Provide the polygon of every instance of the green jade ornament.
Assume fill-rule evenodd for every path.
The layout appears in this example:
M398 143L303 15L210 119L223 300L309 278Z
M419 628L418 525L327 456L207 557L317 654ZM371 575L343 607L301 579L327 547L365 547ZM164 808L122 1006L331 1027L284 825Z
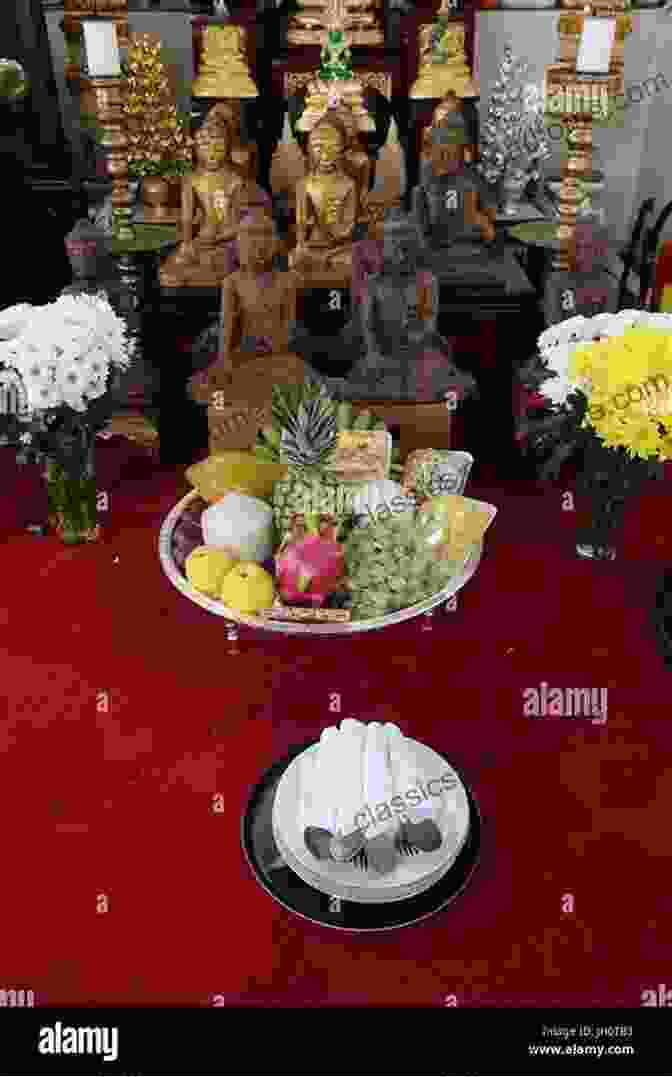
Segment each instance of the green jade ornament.
M324 81L333 81L338 80L342 81L351 80L353 77L351 52L344 37L342 31L335 30L328 33L326 41L321 51L320 79Z

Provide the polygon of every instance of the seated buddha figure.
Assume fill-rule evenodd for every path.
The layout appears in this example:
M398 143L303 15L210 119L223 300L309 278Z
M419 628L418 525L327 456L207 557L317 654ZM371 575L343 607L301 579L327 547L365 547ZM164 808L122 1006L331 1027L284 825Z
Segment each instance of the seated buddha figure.
M330 122L325 118L312 129L308 141L309 173L296 186L296 225L297 245L290 255L290 267L303 276L319 275L349 281L351 273L353 233L360 211L357 183L347 171L345 164L346 136L341 126Z
M439 400L452 393L455 404L476 390L474 378L458 369L452 359L451 344L437 333L438 305L438 283L436 277L423 266L422 250L414 222L393 209L385 217L381 267L366 280L358 310L366 353L355 364L347 378L326 378L330 390L346 399L394 399L424 402Z
M221 122L204 125L195 136L196 169L182 179L181 242L177 251L164 262L158 274L163 287L217 287L225 276L234 271L239 264L236 237L241 211L258 202L258 190L249 184L234 165L231 156L231 135L227 126Z
M220 120L229 127L231 138L231 158L234 164L245 178L252 180L256 180L258 151L255 142L243 140L241 128L242 124L241 105L239 100L233 99L217 103L208 113L208 120Z
M272 267L277 241L273 219L260 209L255 207L244 215L237 230L241 268L226 278L222 285L217 358L204 370L190 379L190 393L195 402L209 405L208 418L210 429L219 431L218 444L220 448L246 448L255 441L256 430L269 421L273 384L302 384L305 370L303 361L290 351L290 338L295 327L296 311L296 277L290 272L275 271ZM227 440L222 434L228 422L233 426Z
M618 282L605 268L608 244L605 228L590 221L580 221L576 223L572 257L573 268L569 271L554 271L547 276L544 290L543 309L547 328L578 315L590 318L601 313L613 313L617 311L618 297Z
M360 215L364 213L367 198L371 183L372 169L371 161L360 141L356 120L351 109L344 105L329 110L328 115L329 122L340 127L346 140L343 160L345 171L356 181ZM307 168L309 173L314 169L316 158L308 146Z
M475 170L464 163L464 148L466 141L463 117L458 113L452 113L452 122L433 130L430 167L412 193L413 211L423 246L433 259L432 264L438 273L443 265L446 270L458 263L461 257L471 261L488 256L484 245L495 241L496 206Z

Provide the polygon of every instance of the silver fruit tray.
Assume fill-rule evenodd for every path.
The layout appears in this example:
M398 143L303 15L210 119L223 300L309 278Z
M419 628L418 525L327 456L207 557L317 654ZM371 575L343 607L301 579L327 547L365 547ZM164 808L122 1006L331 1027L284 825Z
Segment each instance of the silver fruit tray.
M159 538L159 556L163 570L176 589L197 605L226 620L265 632L299 636L340 636L382 629L427 614L438 606L447 604L459 592L475 573L480 563L483 551L483 543L478 543L466 559L462 570L453 577L445 588L419 603L374 619L348 622L306 623L273 621L263 618L241 613L225 606L221 601L210 598L194 589L181 571L173 557L173 533L181 517L193 499L200 495L193 489L173 508L163 522Z

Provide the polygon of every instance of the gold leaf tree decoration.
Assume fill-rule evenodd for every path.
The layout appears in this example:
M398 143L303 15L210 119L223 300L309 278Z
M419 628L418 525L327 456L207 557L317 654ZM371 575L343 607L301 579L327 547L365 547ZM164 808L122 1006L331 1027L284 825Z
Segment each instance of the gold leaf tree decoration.
M147 35L132 35L128 53L127 91L124 109L128 138L129 176L159 176L180 175L192 170L193 141L188 131L188 121L178 116L161 57L161 43L154 41Z

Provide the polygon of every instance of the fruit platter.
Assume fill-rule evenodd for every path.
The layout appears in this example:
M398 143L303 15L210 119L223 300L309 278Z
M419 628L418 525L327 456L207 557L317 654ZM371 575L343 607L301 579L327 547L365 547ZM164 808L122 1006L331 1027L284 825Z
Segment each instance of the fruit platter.
M303 386L274 386L271 422L260 431L250 451L222 452L188 468L185 476L193 488L169 513L160 529L159 554L162 568L175 587L193 602L226 620L264 631L296 635L336 635L373 630L416 617L453 597L475 573L482 555L484 534L496 515L495 506L462 496L473 460L468 453L427 449L412 453L403 463L384 422L365 411L354 416L351 404L334 399L320 383L308 380Z

